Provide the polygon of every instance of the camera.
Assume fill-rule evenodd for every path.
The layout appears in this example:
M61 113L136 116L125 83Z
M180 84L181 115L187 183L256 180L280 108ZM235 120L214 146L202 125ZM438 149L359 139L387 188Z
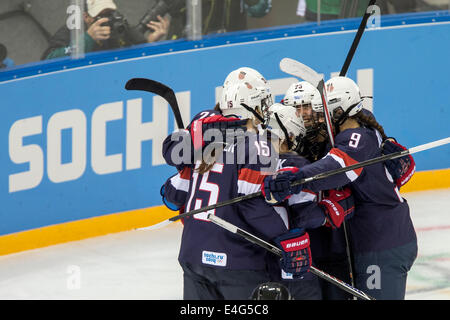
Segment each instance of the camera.
M96 21L103 18L108 18L109 20L101 25L104 26L109 26L111 30L111 34L110 39L119 39L124 38L124 36L129 27L128 23L125 17L119 12L115 10L108 12L104 14L98 15L95 20Z
M148 30L147 25L150 21L157 21L157 15L163 16L167 13L173 12L182 8L185 4L185 0L170 0L170 4L163 0L158 0L153 7L150 8L141 19L135 28L142 33Z

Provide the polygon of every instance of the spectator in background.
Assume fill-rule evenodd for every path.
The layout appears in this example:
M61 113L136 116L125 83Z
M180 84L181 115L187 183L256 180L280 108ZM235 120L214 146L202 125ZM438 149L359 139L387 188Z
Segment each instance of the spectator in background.
M380 3L379 5L383 14L390 14L401 13L414 12L429 11L440 10L444 9L436 5L433 5L433 1L427 0L428 1L420 0L388 0Z
M370 0L361 0L357 1L345 0L320 0L320 20L329 20L346 18L360 16L364 14L368 4ZM319 8L317 0L299 0L297 11L297 15L304 16L306 21L317 21Z
M14 61L6 56L8 55L6 46L0 43L0 69L2 69L14 66Z
M348 18L360 16L363 16L370 0L320 0L320 20L328 20ZM388 0L376 2L377 7L378 5L382 14L404 13L411 12L437 10L445 9L437 5L433 5L430 0L426 1L422 0ZM303 17L307 21L317 21L319 8L318 7L318 0L298 0L297 16Z
M254 17L262 17L271 11L272 4L272 0L202 0L202 35L227 32L238 31L247 29L247 16ZM178 11L173 13L172 25L169 31L169 39L186 38L186 7L182 6Z
M83 19L85 24L84 45L84 51L89 52L113 49L138 44L163 40L167 35L170 25L170 16L166 15L164 17L158 16L156 17L158 21L149 21L143 26L130 27L124 16L117 11L117 7L113 0L87 0L85 4L85 11L83 14ZM50 44L46 51L42 55L41 60L66 56L70 55L72 51L71 44L71 32L67 26L62 26L50 40Z

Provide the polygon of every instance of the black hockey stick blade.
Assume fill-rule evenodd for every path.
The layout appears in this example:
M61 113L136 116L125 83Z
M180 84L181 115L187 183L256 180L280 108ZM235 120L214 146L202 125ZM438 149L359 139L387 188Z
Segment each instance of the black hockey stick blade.
M179 129L184 129L184 126L175 93L172 89L165 85L161 83L154 80L143 78L132 78L126 83L125 88L127 90L137 90L150 92L158 95L164 98L169 104L174 114L177 125Z
M369 12L369 8L374 5L375 5L376 0L370 0L369 4L363 17L360 25L348 53L345 61L342 67L339 75L341 76L345 76L346 75L351 62L358 46L367 24L367 22L372 13Z

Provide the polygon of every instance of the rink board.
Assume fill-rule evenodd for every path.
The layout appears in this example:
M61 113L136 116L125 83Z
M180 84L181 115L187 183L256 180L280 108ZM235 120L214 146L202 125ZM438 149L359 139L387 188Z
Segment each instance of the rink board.
M216 100L216 88L220 86L229 71L244 65L257 69L276 86L275 95L278 102L291 79L279 70L278 63L284 57L295 58L324 73L326 78L340 69L354 36L354 30L292 37L286 37L164 53L138 58L126 59L46 73L44 64L41 74L0 82L3 111L0 121L1 138L0 169L1 174L0 199L2 204L0 235L8 235L10 243L14 237L24 231L35 234L49 232L53 242L74 240L78 235L67 235L67 228L57 229L57 225L72 226L91 218L104 217L84 227L93 229L85 234L91 236L130 229L160 221L174 214L161 207L160 187L175 170L165 165L160 154L162 139L174 130L174 118L167 104L160 98L144 92L129 92L123 89L127 80L136 77L155 79L168 85L177 93L185 121L202 110L213 107ZM450 24L446 22L367 30L347 76L354 77L365 91L374 95L373 108L375 115L390 136L394 136L406 146L411 147L449 136L449 112L447 94L449 83L448 53L450 49ZM437 187L450 187L450 181L448 173L450 146L416 154L418 186L405 187L420 190L424 184L433 189L436 175L443 178ZM116 213L124 217L128 214L136 215L136 225L111 222ZM136 214L146 209L152 217Z

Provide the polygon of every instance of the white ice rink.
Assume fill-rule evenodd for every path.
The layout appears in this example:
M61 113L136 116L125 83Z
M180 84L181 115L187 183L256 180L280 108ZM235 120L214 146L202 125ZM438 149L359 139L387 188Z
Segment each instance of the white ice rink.
M182 299L182 272L177 261L177 257L182 229L180 223L173 223L159 230L137 230L109 235L0 257L0 299L159 299ZM409 274L406 299L450 299L450 189L443 190L408 193L404 195L411 207L413 221L417 232L419 243L419 256Z

